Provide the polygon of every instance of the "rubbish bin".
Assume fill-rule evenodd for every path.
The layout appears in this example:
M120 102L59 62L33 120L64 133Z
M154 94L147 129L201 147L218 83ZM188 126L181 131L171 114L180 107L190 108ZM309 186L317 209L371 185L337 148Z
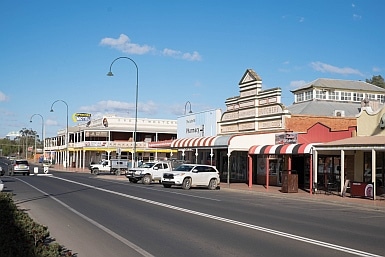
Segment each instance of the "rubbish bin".
M287 172L283 172L282 177L282 187L281 191L284 193L298 193L298 174L294 174L290 171L285 171Z
M76 166L76 162L72 162L72 166L70 167L75 168Z

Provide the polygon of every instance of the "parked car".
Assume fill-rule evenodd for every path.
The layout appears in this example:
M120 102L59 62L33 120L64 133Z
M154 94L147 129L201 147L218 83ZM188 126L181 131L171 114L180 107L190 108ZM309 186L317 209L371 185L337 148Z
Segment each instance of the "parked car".
M0 167L0 176L2 176L6 173L5 172L1 166Z
M162 177L161 182L165 188L169 188L172 186L182 186L182 188L187 190L193 187L206 187L211 190L219 189L220 181L219 172L215 166L208 165L194 164L182 164L171 172L165 172Z
M16 174L30 175L30 168L29 164L27 160L17 159L18 160L14 160L11 165L11 176L15 175Z
M170 162L160 161L156 161L152 162L146 162L135 168L131 168L127 170L125 175L129 180L129 181L133 183L137 183L138 181L142 181L143 184L148 185L153 182L160 182L164 172L170 172L172 169L171 164Z

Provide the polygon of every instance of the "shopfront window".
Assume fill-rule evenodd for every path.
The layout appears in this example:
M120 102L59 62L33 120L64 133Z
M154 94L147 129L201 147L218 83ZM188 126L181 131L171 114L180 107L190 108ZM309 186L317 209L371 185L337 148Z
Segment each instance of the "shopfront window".
M280 185L282 182L282 172L284 168L284 160L282 156L280 155L273 155L269 157L269 159L268 163L269 167L265 167L267 166L267 158L268 157L260 155L262 156L258 156L257 160L256 173L256 181L254 180L257 184L266 184L266 180L267 168L269 169L269 184L272 185Z
M341 178L340 177L341 166L340 165L340 157L338 156L319 156L318 161L318 175L317 180L318 184L322 186L326 186L331 183L339 183Z
M377 186L383 186L384 184L385 168L385 152L376 152L376 180ZM372 182L372 153L370 152L364 152L364 159L363 178L363 182L370 183Z

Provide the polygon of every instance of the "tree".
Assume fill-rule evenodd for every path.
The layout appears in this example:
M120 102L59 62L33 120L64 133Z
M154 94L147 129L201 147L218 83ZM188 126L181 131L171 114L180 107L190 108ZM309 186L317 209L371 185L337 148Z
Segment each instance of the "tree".
M376 75L378 76L373 76L372 79L366 79L366 82L380 87L385 88L385 83L384 78L380 75Z
M19 139L18 137L19 145L21 145L21 150L20 148L18 149L19 153L24 152L25 149L24 157L27 158L28 151L27 149L29 145L33 146L35 138L35 137L39 137L37 136L37 132L30 129L22 128L19 132L21 136Z

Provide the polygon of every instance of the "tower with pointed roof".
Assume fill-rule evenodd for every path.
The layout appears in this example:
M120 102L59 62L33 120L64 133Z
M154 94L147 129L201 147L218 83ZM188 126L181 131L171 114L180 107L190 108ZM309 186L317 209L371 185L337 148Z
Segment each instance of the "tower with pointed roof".
M239 96L231 97L225 100L226 107L226 111L223 113L220 124L220 133L225 134L250 133L283 130L283 122L284 108L281 102L281 88L275 88L263 90L261 77L252 69L247 69L239 83Z

